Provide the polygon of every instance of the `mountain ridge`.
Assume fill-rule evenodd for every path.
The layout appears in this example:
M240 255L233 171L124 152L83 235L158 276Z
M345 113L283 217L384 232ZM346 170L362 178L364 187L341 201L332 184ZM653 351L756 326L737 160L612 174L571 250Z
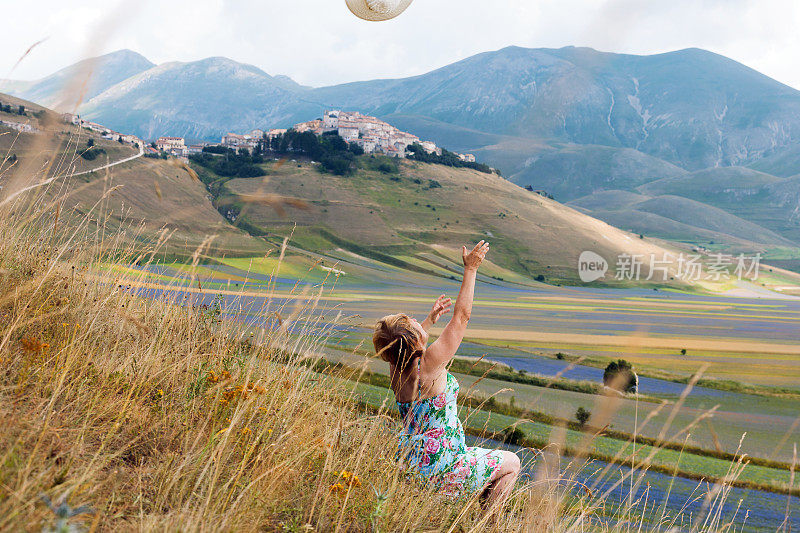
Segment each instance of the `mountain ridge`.
M701 203L720 220L703 222L707 228L693 227L690 219L672 227L691 242L716 241L708 228L723 228L725 220L735 225L735 242L782 245L781 237L800 244L800 223L795 215L796 180L769 187L764 183L748 188L750 213L733 204L724 184L744 171L706 172L706 169L750 167L784 179L800 172L800 92L732 59L696 47L649 55L619 54L584 47L532 48L514 46L483 52L416 76L351 82L325 87L306 87L283 75L270 75L258 67L219 56L188 62L171 62L143 69L120 81L109 75L102 80L109 84L80 107L84 117L148 139L166 134L214 141L226 132L283 127L321 116L326 108L342 108L371 114L453 150L475 153L481 160L497 168L515 184L549 192L565 202L606 190L639 191L661 180L683 180L681 186L654 195L679 195L695 202L683 204L695 212ZM633 228L642 210L614 210L613 223ZM610 211L597 208L598 217L609 216ZM647 215L653 222L663 215L654 212ZM737 218L722 217L720 209Z
M321 113L327 107L345 107L382 116L391 115L423 116L446 124L492 134L554 139L566 142L632 148L692 170L713 166L750 163L771 149L800 141L800 92L724 56L693 47L654 55L615 54L584 47L530 48L511 46L481 53L412 77L356 81L325 87L304 87L284 75L272 76L255 66L215 57L189 62L171 62L172 68L189 72L210 62L225 61L260 78L263 85L286 91L285 97L271 100L266 92L259 101L243 101L235 113L200 112L159 123L163 134L180 134L186 131L185 122L191 119L204 125L187 129L204 139L214 138L228 131L287 126ZM114 109L142 96L114 91L113 97L97 94L83 105L84 111L116 128L136 126L117 117ZM211 107L224 104L225 98L241 89L237 77L217 80L217 95L205 102ZM159 114L159 101L150 101L151 108L141 108L153 116ZM252 103L265 110L261 113L248 113L243 108ZM15 95L25 97L30 90L15 89ZM189 96L198 108L202 100ZM151 130L132 131L143 136ZM107 83L102 92L112 89Z
M37 80L26 81L0 80L0 91L5 91L15 96L19 96L56 110L71 111L81 101L85 101L99 94L112 85L143 71L157 66L140 54L128 49L123 49L114 52L82 60ZM84 86L71 87L76 81L89 76L89 82ZM8 92L8 88L15 89Z

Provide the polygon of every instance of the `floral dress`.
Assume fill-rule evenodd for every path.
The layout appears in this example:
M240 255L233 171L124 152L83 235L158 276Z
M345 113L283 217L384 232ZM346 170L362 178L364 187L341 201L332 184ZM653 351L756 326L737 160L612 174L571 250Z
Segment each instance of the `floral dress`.
M404 421L404 429L398 436L399 441L398 458L406 460L406 465L436 487L440 492L452 496L459 496L482 490L487 486L493 473L502 464L502 451L466 446L464 430L458 417L456 399L460 388L457 379L448 372L444 392L437 396L412 402L396 402Z

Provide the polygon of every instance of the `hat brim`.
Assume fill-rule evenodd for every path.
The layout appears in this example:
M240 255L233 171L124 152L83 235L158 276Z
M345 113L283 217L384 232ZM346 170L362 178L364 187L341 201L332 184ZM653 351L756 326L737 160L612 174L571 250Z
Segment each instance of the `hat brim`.
M347 8L356 16L364 20L371 21L382 21L389 20L398 16L411 4L413 0L402 0L396 8L386 13L379 13L370 9L365 0L346 0Z

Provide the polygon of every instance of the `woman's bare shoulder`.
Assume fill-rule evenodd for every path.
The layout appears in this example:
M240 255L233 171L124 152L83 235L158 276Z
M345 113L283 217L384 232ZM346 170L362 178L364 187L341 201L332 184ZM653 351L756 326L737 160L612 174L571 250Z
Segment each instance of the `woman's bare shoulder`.
M446 382L447 369L437 364L433 365L430 365L430 368L426 368L423 357L423 363L420 367L420 378L424 396L428 397L432 397L437 395L444 391Z

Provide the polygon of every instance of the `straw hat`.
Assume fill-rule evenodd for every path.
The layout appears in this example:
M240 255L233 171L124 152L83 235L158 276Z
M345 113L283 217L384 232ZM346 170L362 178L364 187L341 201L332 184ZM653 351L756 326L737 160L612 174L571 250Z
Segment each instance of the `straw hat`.
M346 0L346 3L351 12L359 18L370 21L383 21L391 19L399 15L411 4L412 0Z

